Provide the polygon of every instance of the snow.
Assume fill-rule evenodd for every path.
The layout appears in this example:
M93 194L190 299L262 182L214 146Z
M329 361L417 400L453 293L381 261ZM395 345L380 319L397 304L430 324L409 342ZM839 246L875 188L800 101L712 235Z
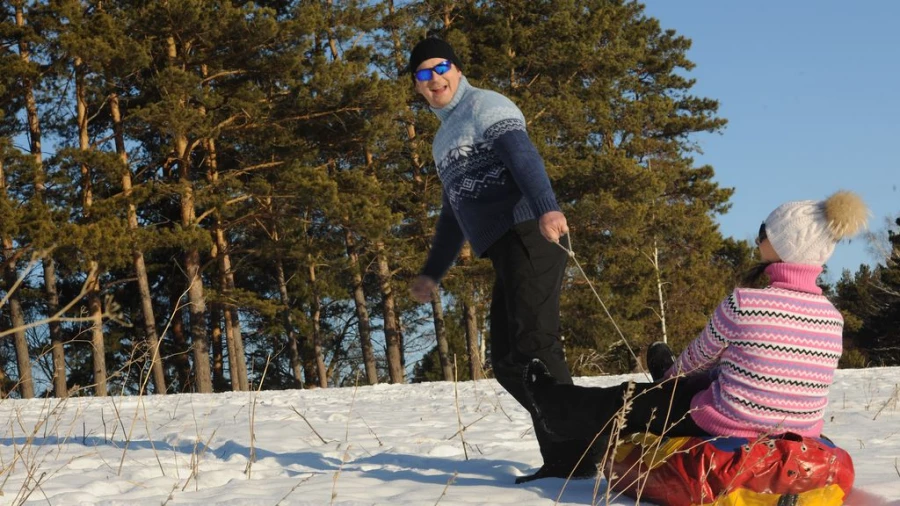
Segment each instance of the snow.
M11 400L0 401L0 420L5 421L0 438L0 504L167 505L190 504L254 505L493 504L552 505L562 490L561 504L605 504L605 482L600 482L596 501L593 480L544 479L516 486L514 477L531 473L541 462L527 413L492 379L475 382L396 385L335 389L129 397ZM825 434L852 454L856 469L856 483L846 505L900 505L900 367L837 371L826 416ZM623 382L628 376L577 378L577 384L602 386ZM634 500L619 497L608 504L634 504Z

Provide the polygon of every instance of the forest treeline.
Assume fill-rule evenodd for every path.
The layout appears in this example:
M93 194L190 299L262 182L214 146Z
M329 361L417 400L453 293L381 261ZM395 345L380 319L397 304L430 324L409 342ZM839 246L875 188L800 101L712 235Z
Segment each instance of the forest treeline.
M665 337L677 350L698 333L710 312L755 259L751 243L721 236L716 217L728 211L732 189L717 184L713 167L695 164L698 134L724 132L716 99L692 95L690 41L646 15L640 3L621 0L381 0L359 1L323 0L6 0L0 8L0 295L0 390L15 397L221 391L465 379L489 376L490 329L485 325L492 283L489 265L465 249L429 305L414 304L406 289L428 253L441 192L430 151L438 120L414 94L410 76L403 73L410 48L425 35L439 35L455 45L470 83L507 94L522 110L570 223L576 257L612 315L609 319L574 263L565 283L561 310L567 358L576 375L622 372L636 367L631 352ZM828 288L848 319L846 365L899 364L900 238L889 235L893 250L881 265L845 274Z

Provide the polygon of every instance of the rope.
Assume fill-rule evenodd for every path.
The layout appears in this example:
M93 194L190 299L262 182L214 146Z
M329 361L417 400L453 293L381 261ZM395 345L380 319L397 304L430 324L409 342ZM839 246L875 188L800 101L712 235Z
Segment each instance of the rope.
M640 361L619 327L591 281L577 259L572 244L572 235L571 230L566 235L569 246L568 248L558 241L555 244L562 248L574 262L580 272L616 330L631 355L635 360L639 367L643 368ZM650 379L648 372L644 371L645 376Z

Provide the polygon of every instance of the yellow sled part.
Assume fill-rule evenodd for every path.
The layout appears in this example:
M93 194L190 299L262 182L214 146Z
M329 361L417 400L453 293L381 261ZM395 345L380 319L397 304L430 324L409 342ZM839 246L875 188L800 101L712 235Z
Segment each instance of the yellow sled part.
M702 504L696 506L777 506L782 495L778 494L763 494L744 489L741 489L719 498L715 502ZM794 506L842 506L845 495L842 489L836 483L825 487L797 494L799 500L789 503Z

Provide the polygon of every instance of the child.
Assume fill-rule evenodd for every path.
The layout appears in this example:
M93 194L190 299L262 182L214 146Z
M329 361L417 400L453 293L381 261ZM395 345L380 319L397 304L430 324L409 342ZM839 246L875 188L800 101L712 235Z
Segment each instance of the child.
M613 418L629 397L622 434L648 431L669 436L724 436L753 437L790 432L803 436L820 437L828 392L842 349L842 315L823 295L815 281L839 240L853 235L864 226L869 212L859 196L842 190L823 201L794 201L779 206L762 222L756 242L771 285L763 289L736 288L719 306L703 331L666 371L665 361L672 362L668 347L656 345L647 350L650 369L665 370L662 382L638 384L628 382L609 388L594 388L557 384L539 361L532 361L525 373L526 386L541 420L549 432L562 439L610 433Z

